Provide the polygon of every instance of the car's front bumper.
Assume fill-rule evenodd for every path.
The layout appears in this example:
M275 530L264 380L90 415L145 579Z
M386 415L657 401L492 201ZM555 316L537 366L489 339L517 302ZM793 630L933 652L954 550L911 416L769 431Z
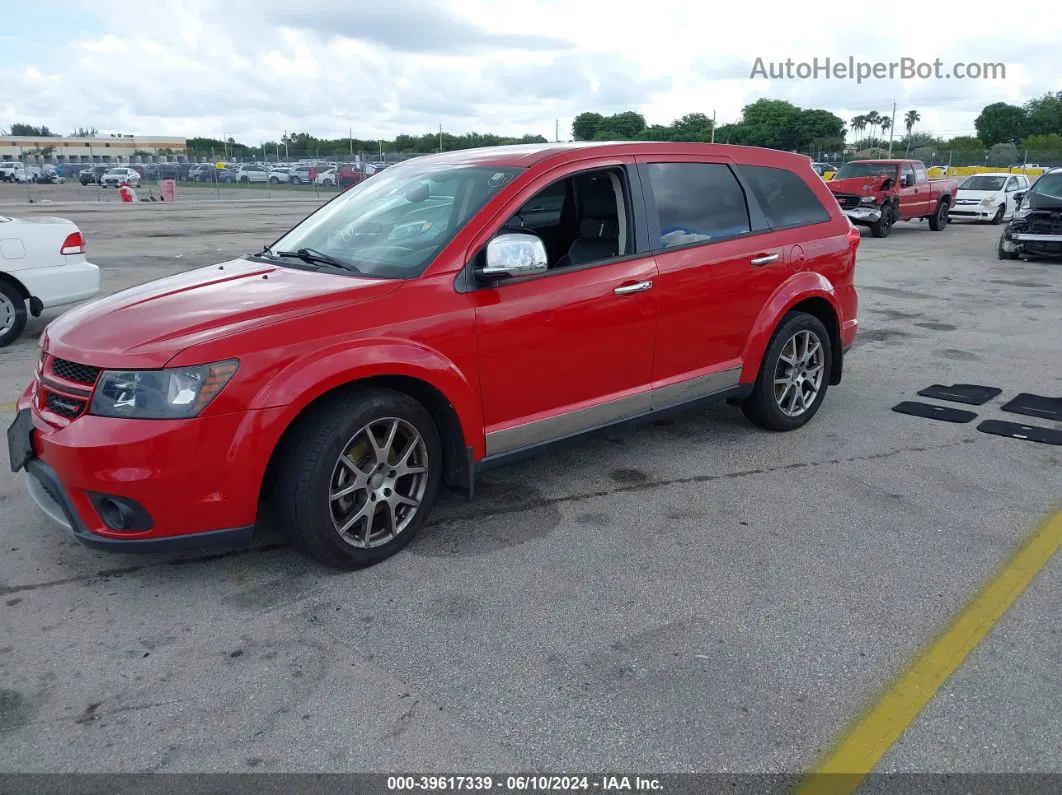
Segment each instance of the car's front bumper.
M999 209L999 205L983 205L979 204L969 205L963 205L959 204L949 208L949 218L954 219L990 220L995 217Z
M843 209L844 214L854 223L868 224L880 221L881 217L881 211L879 207L873 206L860 206L852 208Z
M58 418L39 408L38 392L49 388L44 384L28 388L18 403L18 412L30 411L33 427L30 436L31 456L25 466L28 491L43 513L70 530L79 541L98 549L152 551L247 543L253 533L266 466L280 432L283 409L274 408L181 420L134 420L82 415L63 426ZM118 529L106 520L101 501L109 497L142 511L147 521L130 529Z
M1019 232L1008 231L1004 233L1001 243L1002 250L1007 253L1022 253L1052 257L1062 256L1062 234L1054 234Z
M90 531L82 519L54 470L39 459L34 458L27 462L25 476L27 490L35 503L48 517L71 533L81 543L92 548L108 551L170 553L201 549L234 548L249 546L253 540L255 528L253 524L244 527L167 537L138 537L116 538L99 535Z

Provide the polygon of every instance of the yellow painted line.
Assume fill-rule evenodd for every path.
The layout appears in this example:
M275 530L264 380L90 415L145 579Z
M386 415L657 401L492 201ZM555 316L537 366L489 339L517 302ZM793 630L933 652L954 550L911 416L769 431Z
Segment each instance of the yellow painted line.
M920 650L904 673L880 695L876 702L841 738L827 755L806 777L797 791L799 795L848 795L856 790L863 780L950 677L1014 603L1062 545L1062 511L1058 511L1022 545L936 639Z
M16 408L17 402L11 402L9 403L0 403L0 412L14 411Z

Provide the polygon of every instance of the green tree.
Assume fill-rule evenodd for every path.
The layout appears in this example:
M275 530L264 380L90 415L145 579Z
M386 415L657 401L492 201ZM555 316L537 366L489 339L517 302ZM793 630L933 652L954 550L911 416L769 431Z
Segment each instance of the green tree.
M604 117L600 114L592 112L584 112L575 117L572 124L572 130L573 138L577 141L586 141L593 140L601 126Z
M984 107L974 123L978 134L978 138L990 145L1003 142L1015 142L1025 137L1028 133L1028 114L1027 109L1002 102L997 102Z
M1026 130L1029 135L1049 135L1062 133L1062 90L1053 94L1048 93L1039 98L1031 100L1025 104L1024 108L1027 118L1027 125Z
M845 128L844 121L834 114L822 109L805 109L800 111L795 123L794 140L795 147L804 151L838 151L843 148L843 143L838 145L839 141L843 142Z
M787 150L796 148L797 138L797 123L802 110L788 101L763 98L744 107L742 115L742 123L746 130L746 143L761 146Z
M980 138L968 136L958 136L945 143L947 150L960 151L973 151L986 149L985 144Z
M10 136L37 137L53 137L56 135L51 132L47 126L35 126L24 123L13 123L10 128Z
M997 143L990 147L987 158L989 164L995 166L1006 167L1019 161L1019 154L1015 144L1009 142L1005 143Z

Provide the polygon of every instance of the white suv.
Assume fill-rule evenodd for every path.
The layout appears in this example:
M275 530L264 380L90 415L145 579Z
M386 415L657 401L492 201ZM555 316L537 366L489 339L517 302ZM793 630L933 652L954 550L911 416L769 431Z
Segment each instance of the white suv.
M236 181L242 183L264 183L268 181L269 177L269 171L263 166L252 164L245 164L238 167L236 175Z

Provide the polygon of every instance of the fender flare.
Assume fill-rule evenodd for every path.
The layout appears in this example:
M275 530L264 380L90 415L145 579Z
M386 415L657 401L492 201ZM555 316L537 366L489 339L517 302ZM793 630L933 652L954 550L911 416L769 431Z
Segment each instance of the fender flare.
M483 457L485 450L481 407L479 393L455 364L438 351L410 340L391 338L372 338L318 351L312 357L299 359L276 373L251 402L250 409L285 407L273 447L295 420L310 403L327 393L354 382L374 378L411 378L435 390L448 402L457 421L462 447L471 449L476 458Z
M764 355L774 332L786 314L797 304L808 299L822 299L829 303L837 322L835 330L838 340L844 320L832 283L820 274L808 272L797 272L779 286L763 306L752 327L742 355L742 370L739 383L754 383L758 377Z

